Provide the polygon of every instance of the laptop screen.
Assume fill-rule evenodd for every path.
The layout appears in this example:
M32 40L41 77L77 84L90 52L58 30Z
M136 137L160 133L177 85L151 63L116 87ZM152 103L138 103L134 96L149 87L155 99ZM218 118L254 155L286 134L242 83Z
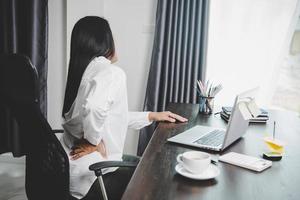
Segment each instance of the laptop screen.
M245 111L244 107L246 104L244 103L250 100L248 99L253 100L255 97L256 92L257 94L258 88L256 88L245 92L239 95L237 95L232 111L229 121L226 134L224 140L222 149L224 149L241 137L245 134L249 125L249 119L245 118Z

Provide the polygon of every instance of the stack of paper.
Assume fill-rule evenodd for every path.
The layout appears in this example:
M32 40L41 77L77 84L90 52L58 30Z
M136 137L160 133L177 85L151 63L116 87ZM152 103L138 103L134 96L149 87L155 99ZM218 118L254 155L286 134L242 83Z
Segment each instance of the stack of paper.
M269 121L268 111L264 110L265 109L260 109L260 113L261 112L257 117L254 117L250 118L250 123L266 123L268 119ZM232 107L222 107L222 110L220 114L223 119L228 122L229 121L232 110Z

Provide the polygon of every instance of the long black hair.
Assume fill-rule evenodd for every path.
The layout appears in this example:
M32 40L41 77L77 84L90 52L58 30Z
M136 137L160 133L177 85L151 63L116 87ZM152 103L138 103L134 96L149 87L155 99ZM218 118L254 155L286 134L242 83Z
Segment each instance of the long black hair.
M103 56L107 58L112 58L115 54L115 49L114 42L111 30L108 21L100 17L92 16L88 16L79 20L75 25L72 31L71 40L70 59L69 64L68 75L65 93L64 104L63 109L62 116L69 111L77 95L78 89L80 85L81 79L85 70L88 65L94 58L99 56Z

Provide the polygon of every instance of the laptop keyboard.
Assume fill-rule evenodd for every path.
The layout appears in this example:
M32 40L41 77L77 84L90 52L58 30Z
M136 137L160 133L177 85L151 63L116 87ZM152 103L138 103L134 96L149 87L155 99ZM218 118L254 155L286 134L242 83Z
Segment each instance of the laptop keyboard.
M216 146L216 147L222 144L225 136L225 131L223 130L214 130L199 139L193 142L202 145L212 146Z

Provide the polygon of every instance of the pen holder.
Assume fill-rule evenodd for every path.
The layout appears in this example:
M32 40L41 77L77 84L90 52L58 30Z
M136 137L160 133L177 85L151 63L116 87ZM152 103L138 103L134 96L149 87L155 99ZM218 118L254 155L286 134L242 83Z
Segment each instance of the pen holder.
M200 95L199 98L200 99L199 102L199 113L204 114L212 114L214 105L214 97L208 97Z

